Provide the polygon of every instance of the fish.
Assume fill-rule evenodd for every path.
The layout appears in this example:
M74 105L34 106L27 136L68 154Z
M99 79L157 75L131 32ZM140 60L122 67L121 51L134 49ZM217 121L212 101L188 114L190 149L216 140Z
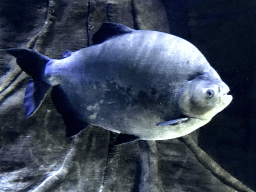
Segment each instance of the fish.
M6 52L16 58L16 62L31 78L26 88L24 100L24 107L26 111L26 118L30 117L37 111L51 87L51 98L57 110L62 116L66 125L66 137L74 136L90 124L119 134L130 135L133 139L150 140L165 140L177 138L188 134L210 122L213 117L229 105L233 99L228 85L223 82L219 75L202 54L194 45L182 38L163 32L147 30L136 30L121 24L106 22L100 28L93 37L93 45L76 51L64 51L62 59L51 59L31 49L15 48L7 49Z

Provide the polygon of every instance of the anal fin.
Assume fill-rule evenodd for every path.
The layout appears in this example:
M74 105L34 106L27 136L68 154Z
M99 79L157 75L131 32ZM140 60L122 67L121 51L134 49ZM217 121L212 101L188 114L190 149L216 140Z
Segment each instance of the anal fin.
M52 96L52 100L58 112L62 115L64 122L66 126L66 136L69 137L73 136L77 134L82 130L88 125L88 123L80 120L77 115L72 108L70 103L68 99L63 91L60 86L56 86L54 87L53 87L51 95Z

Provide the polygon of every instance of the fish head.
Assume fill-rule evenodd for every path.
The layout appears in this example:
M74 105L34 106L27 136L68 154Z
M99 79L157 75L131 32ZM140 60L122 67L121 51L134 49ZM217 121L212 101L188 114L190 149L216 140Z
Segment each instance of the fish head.
M180 89L178 97L178 106L181 111L185 115L189 117L201 119L206 120L211 120L214 116L225 108L230 104L232 100L232 96L228 94L230 90L228 86L220 79L197 78L193 80L186 82L184 86Z

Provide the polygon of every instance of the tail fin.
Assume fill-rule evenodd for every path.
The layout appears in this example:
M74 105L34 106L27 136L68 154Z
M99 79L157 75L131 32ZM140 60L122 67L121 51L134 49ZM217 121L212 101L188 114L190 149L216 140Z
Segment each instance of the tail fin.
M49 58L34 51L29 49L20 49L12 48L14 49L10 49L6 50L6 52L16 57L16 62L21 68L23 70L32 77L26 88L26 91L24 99L24 106L26 110L26 117L29 117L34 114L41 104L48 91L51 86L45 82L43 81L42 76L44 72L45 66L50 60Z
M6 52L16 57L16 62L21 68L25 72L33 77L40 75L43 73L46 63L51 60L45 56L38 53L30 49L19 49L13 48L11 49L7 49Z

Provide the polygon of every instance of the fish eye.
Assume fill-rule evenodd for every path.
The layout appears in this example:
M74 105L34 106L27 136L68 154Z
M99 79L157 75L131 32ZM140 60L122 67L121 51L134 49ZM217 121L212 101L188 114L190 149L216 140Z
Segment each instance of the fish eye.
M209 88L206 92L207 96L210 98L212 98L214 95L214 90L210 89Z

